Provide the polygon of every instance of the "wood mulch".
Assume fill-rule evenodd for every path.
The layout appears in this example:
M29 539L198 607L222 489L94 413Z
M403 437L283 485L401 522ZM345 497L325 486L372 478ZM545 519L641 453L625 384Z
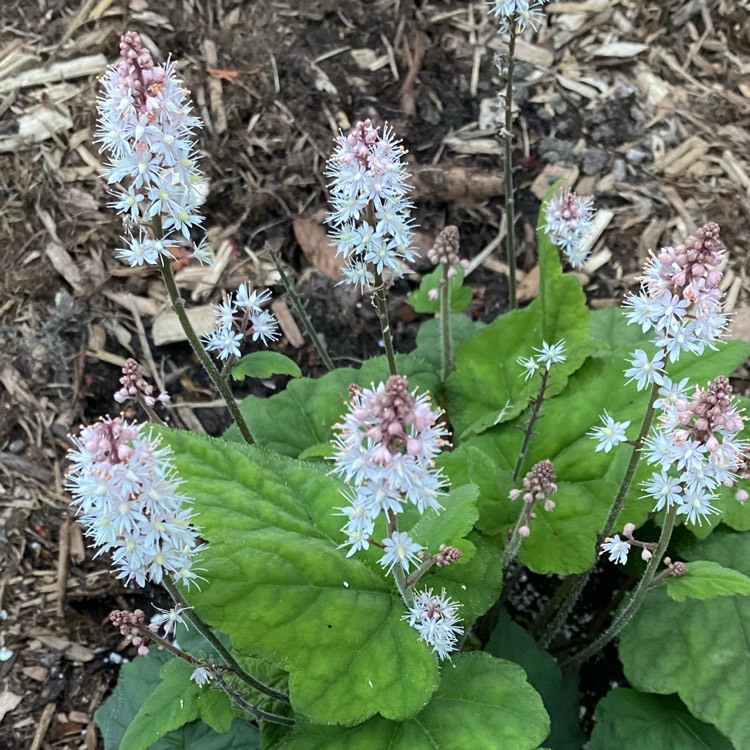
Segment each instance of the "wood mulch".
M0 33L0 571L0 750L102 748L91 718L116 679L117 664L131 652L106 623L108 611L145 595L123 589L86 547L62 486L67 432L118 408L112 397L124 358L136 355L159 387L173 394L170 418L177 425L214 434L227 424L181 335L156 277L146 270L124 268L113 258L120 231L101 180L93 134L97 78L116 53L118 36L128 28L139 31L158 58L174 55L206 127L201 136L203 164L211 185L206 222L219 262L209 269L182 262L178 275L198 327L206 326L206 309L243 280L280 289L267 249L280 250L333 354L347 364L379 352L372 312L356 295L334 284L338 269L321 229L326 197L324 166L335 135L361 118L390 123L410 151L420 248L427 249L443 225L458 225L463 253L472 260L473 314L490 319L505 307L506 271L503 255L501 148L496 138L499 79L492 57L505 49L481 2L394 0L275 0L271 2L228 0L78 0L4 0ZM588 0L548 4L545 27L518 45L516 171L521 298L537 294L533 229L540 199L559 176L580 193L592 193L601 212L591 239L593 254L580 278L593 306L618 304L650 248L678 242L708 220L719 222L731 256L724 279L736 335L750 340L750 3L746 0ZM276 309L285 330L280 347L313 376L323 371L314 349L305 341L279 294ZM421 263L395 290L391 302L400 347L411 344L418 321L403 296L428 267ZM272 393L275 383L254 385L258 393Z

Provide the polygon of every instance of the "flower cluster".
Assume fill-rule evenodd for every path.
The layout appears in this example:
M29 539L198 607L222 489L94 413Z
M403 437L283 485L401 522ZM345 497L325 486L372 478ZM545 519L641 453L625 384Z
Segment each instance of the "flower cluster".
M686 522L701 525L701 518L719 511L710 503L716 499L715 490L721 485L732 486L748 445L736 438L743 428L744 420L732 398L732 388L727 378L719 376L702 389L697 387L691 397L682 392L675 401L667 399L659 421L659 427L652 431L645 443L644 454L648 463L659 467L644 484L645 496L657 502L654 511L677 504L677 514L686 516Z
M661 384L665 359L675 362L683 351L701 354L707 347L714 349L726 326L726 318L722 311L722 294L719 287L723 274L718 268L725 259L725 249L719 238L720 229L716 223L708 223L697 232L697 236L688 238L684 245L663 248L657 256L652 256L645 266L639 294L630 296L625 302L627 322L640 325L643 331L655 331L652 341L660 351L652 359L641 350L636 351L627 374L638 382L639 390L651 383Z
M127 228L126 247L119 250L118 256L132 266L155 265L172 256L170 248L190 240L191 230L204 222L198 209L205 200L207 189L206 182L197 165L194 131L201 122L191 114L192 107L187 93L176 76L174 64L170 61L158 66L136 32L127 32L120 40L121 59L118 64L110 68L102 81L103 90L98 101L99 118L96 138L102 152L110 157L103 171L109 184L115 186L115 199L110 205L122 214ZM205 243L193 247L193 256L202 262L210 262L211 254Z
M261 307L271 298L271 294L267 289L262 292L251 291L249 283L243 283L237 290L233 299L228 299L215 308L217 323L215 330L204 336L205 350L218 352L218 358L225 360L232 356L240 356L240 345L246 336L250 335L253 341L261 340L265 345L279 337L278 325L274 316Z
M517 362L525 369L524 380L529 380L540 370L547 372L551 369L552 365L562 363L566 360L566 355L564 354L565 342L562 340L551 345L544 341L541 348L534 347L534 351L538 353L536 356L528 357L518 357Z
M592 205L593 201L591 197L579 197L573 192L566 189L561 194L552 196L545 209L545 229L552 243L561 248L572 268L579 269L583 267L590 251L582 245L582 241L591 226L594 213Z
M412 205L406 197L410 189L405 181L408 176L403 161L405 150L387 125L381 135L369 120L358 122L350 134L340 136L333 154L328 163L333 211L327 218L333 229L331 237L337 248L337 254L343 255L347 262L343 271L344 281L359 286L363 291L367 285L372 286L386 269L396 277L403 276L402 263L413 261L414 253L411 247L412 232L409 215Z
M351 506L340 509L348 521L342 529L347 535L348 557L363 548L368 549L376 518L381 513L401 513L404 503L412 503L422 514L427 508L440 509L438 498L444 489L445 481L440 471L434 469L434 460L446 442L444 425L438 422L441 413L432 409L428 395L409 391L407 377L394 376L370 390L352 386L350 407L339 425L335 443L335 472L354 487L349 498ZM398 563L405 571L421 549L406 534L395 532L383 542L386 552L380 562L390 570Z
M549 497L557 491L556 476L553 464L550 460L546 459L536 463L523 479L523 490L516 489L510 490L509 497L512 501L522 497L524 504L524 508L518 523L518 533L520 537L527 538L530 534L530 523L536 516L533 509L537 501L543 501L545 511L552 511L557 504Z
M147 426L130 423L120 418L111 419L107 417L91 426L83 428L79 436L71 438L76 446L68 453L72 464L65 485L72 495L86 533L101 553L112 552L112 562L118 570L118 577L144 586L147 579L159 584L166 574L188 585L198 577L192 569L193 556L203 549L192 524L193 514L186 506L188 500L178 492L179 484L173 469L170 449L160 445L160 439L149 435Z
M463 628L459 625L460 619L457 615L459 604L451 600L443 589L440 595L435 595L431 589L416 594L415 599L408 612L404 617L420 634L420 639L430 644L441 659L450 658L450 652L455 650L458 638L463 632Z
M150 407L154 406L156 402L167 403L171 397L165 392L160 394L156 397L153 396L153 386L147 382L143 376L140 364L134 359L128 358L122 369L122 376L119 381L122 387L114 394L114 400L121 404L131 399L137 399Z
M489 13L497 18L500 24L500 34L509 34L512 28L515 33L521 33L528 27L537 30L543 21L543 6L546 0L489 0Z

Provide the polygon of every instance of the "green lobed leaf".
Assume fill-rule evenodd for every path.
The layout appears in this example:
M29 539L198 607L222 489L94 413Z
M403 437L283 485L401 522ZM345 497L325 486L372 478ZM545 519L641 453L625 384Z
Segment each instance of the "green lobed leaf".
M260 750L261 746L260 733L256 727L241 719L235 719L226 733L219 734L202 722L194 721L168 734L155 744L151 746L149 750Z
M696 719L689 713L683 703L675 695L661 696L641 693L627 688L614 688L597 705L595 716L596 723L587 750L611 750L622 747L631 747L635 741L639 750L733 750L732 744L715 728Z
M229 634L234 647L272 662L288 671L290 696L295 710L315 723L356 724L379 712L386 718L403 719L421 710L439 684L436 656L403 619L404 606L377 561L381 553L371 548L370 553L348 558L336 546L342 542L341 518L333 515L342 504L341 484L315 465L299 462L250 446L242 446L172 430L160 432L174 449L176 468L197 513L200 529L209 544L198 562L208 583L200 590L186 593L203 620ZM475 551L466 564L444 568L427 579L435 589L444 585L472 617L490 606L500 586L488 574L497 558L485 542L480 550L472 539ZM459 489L455 516L446 508L447 525L454 530L470 527L476 512L471 508L474 490ZM438 515L433 522L424 519L420 531L431 538L431 523L442 523Z
M424 314L438 313L440 309L439 298L431 299L429 295L430 291L439 289L443 274L443 268L440 266L433 271L423 276L419 288L408 295L408 300L416 312ZM465 270L459 263L453 266L455 273L449 280L450 304L450 313L461 313L470 303L473 295L472 288L463 286Z
M533 750L549 733L549 720L540 697L526 680L523 670L517 665L480 652L456 654L451 665L444 669L440 686L429 704L417 715L399 722L376 718L352 728L323 727L299 724L277 748L287 750L453 750L468 748L515 750Z
M414 355L429 363L433 367L435 372L439 373L441 369L441 322L439 318L433 318L421 324L417 333ZM466 340L474 333L485 326L481 322L475 321L463 314L450 314L452 348L454 352L460 343Z
M750 597L741 595L725 596L707 601L691 599L679 603L670 599L662 586L650 591L643 604L621 635L619 649L626 676L633 687L641 691L664 694L677 693L694 717L714 726L731 740L736 748L750 747L750 714L747 710L747 686L750 680ZM690 556L712 561L750 576L750 534L719 531L693 548Z
M200 687L189 678L195 667L176 657L163 665L160 674L162 680L154 689L142 705L129 725L122 738L120 748L130 750L146 750L166 734L199 718L217 732L224 733L229 730L234 714L229 697L225 692L206 686Z
M303 451L332 439L334 425L345 411L349 385L353 383L366 387L387 379L389 375L386 357L377 357L366 362L361 369L339 368L317 379L301 378L289 382L285 391L266 398L248 396L239 405L257 444L291 457L298 457ZM432 391L438 387L438 379L431 365L412 355L397 355L398 373L408 376L411 387L423 391ZM239 441L237 427L232 425L226 433L227 439Z
M726 568L714 562L708 561L695 561L689 563L687 574L677 577L668 577L665 583L668 596L677 603L690 599L706 600L721 596L744 595L750 595L750 578L736 570Z
M275 375L287 375L297 378L301 377L302 373L298 365L288 357L276 351L260 350L248 354L239 359L232 368L231 373L234 380L241 381L247 377L264 378L269 378Z
M94 718L101 732L106 750L119 750L122 739L128 726L150 694L161 681L160 668L173 657L165 651L153 651L145 656L138 656L132 661L123 665L119 673L117 684L112 694L95 713Z
M535 355L533 347L541 347L543 340L552 343L565 340L567 360L555 367L548 394L553 395L565 387L566 378L578 368L591 351L588 336L588 313L580 283L569 274L549 281L544 298L535 300L528 307L505 314L475 334L458 347L455 354L455 370L448 380L448 407L456 438L462 440L471 433L479 433L501 422L515 418L525 407L538 388L538 379L525 380L517 358ZM557 314L552 313L553 306Z
M544 650L538 647L533 637L523 628L512 620L505 609L500 609L498 622L485 649L495 657L507 659L520 665L525 671L529 682L541 696L551 722L551 733L546 742L556 750L580 750L584 743L584 737L579 725L579 714L580 708L578 698L577 675L569 675L564 678L554 658Z

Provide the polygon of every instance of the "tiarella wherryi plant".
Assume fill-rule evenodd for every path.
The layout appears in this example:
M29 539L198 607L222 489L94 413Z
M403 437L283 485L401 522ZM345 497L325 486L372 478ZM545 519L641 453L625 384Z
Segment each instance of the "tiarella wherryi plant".
M116 694L96 715L108 749L142 750L174 740L193 750L259 746L282 750L329 748L564 750L583 747L575 685L578 667L619 637L619 657L630 687L618 687L601 699L589 748L617 748L625 735L647 749L750 747L750 727L741 690L750 669L741 622L750 616L750 514L744 410L726 376L749 355L748 345L727 339L722 282L726 251L712 222L683 243L649 256L639 292L618 309L588 310L579 280L562 267L581 268L587 259L594 200L553 185L541 208L538 226L539 298L482 326L463 313L471 301L456 226L444 226L427 257L437 267L409 297L416 311L434 316L421 324L414 352L395 353L388 316L388 289L415 257L405 149L389 126L363 121L338 137L327 170L331 195L330 236L345 261L344 279L375 303L384 353L359 368L334 367L277 257L277 267L298 315L330 372L318 379L304 378L297 365L275 351L241 352L246 339L271 347L279 338L278 324L266 307L271 294L243 284L215 308L216 327L201 339L191 327L171 264L181 245L208 262L200 209L209 188L197 165L196 133L200 126L173 63L156 64L136 33L128 32L121 41L121 60L104 77L97 139L109 160L104 170L127 235L118 256L130 265L158 269L191 345L236 423L219 439L170 429L168 394L156 394L136 360L126 362L114 400L147 419L104 418L74 436L67 485L87 535L128 586L164 585L175 604L170 610L112 612L111 622L141 655L123 668ZM505 141L510 267L514 267L510 116L515 38L542 23L541 3L493 2L489 10L508 40ZM291 375L287 388L269 398L234 399L230 379ZM598 565L599 589L612 585L611 605L595 618L577 608L587 603L587 581ZM519 593L528 572L547 575L557 589L538 605ZM623 584L609 562L627 565L632 577Z

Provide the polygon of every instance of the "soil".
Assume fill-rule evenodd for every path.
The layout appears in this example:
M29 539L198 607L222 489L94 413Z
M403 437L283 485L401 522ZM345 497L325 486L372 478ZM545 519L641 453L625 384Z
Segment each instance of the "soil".
M474 259L499 235L504 210L500 148L484 115L502 85L492 59L501 42L480 3L422 0L288 0L134 1L124 4L38 0L5 0L0 33L0 146L17 135L23 116L43 106L67 113L71 125L36 143L0 150L0 254L0 641L13 655L0 663L0 716L0 750L102 748L91 717L114 685L119 665L132 651L106 621L111 609L145 605L160 593L122 588L101 558L93 560L68 509L63 483L68 432L120 407L112 400L124 357L151 358L178 409L168 412L175 423L219 435L229 423L185 342L155 344L154 321L166 306L154 275L122 268L113 257L120 233L94 160L96 73L41 86L1 87L4 80L30 68L101 54L113 61L120 33L129 28L139 31L161 59L171 52L206 124L200 140L210 192L205 211L214 246L227 252L222 274L194 304L214 303L243 280L281 292L268 249L280 252L335 362L350 365L382 352L373 307L326 273L325 255L298 219L320 226L326 207L325 161L337 132L364 118L390 124L408 148L415 184L417 243L425 251L443 226L458 225L463 256ZM515 156L517 259L525 303L534 296L535 228L541 193L561 169L614 215L593 246L595 260L580 277L592 306L618 304L650 248L679 241L707 220L720 222L728 248L736 323L746 331L750 202L746 193L750 91L740 75L750 64L750 17L742 2L580 3L578 12L551 9L544 27L519 54ZM506 309L507 267L499 249L466 279L474 290L472 315L487 322ZM409 350L421 320L405 300L429 266L423 261L389 293L396 349ZM313 377L325 371L314 347L285 335L278 347ZM530 576L534 597L514 616L529 621L554 589L551 580ZM587 667L588 710L619 676L593 666ZM620 581L593 578L591 601L605 606ZM282 385L274 380L236 389L266 396ZM626 55L614 47L617 42L643 45ZM746 369L736 382L746 390Z

